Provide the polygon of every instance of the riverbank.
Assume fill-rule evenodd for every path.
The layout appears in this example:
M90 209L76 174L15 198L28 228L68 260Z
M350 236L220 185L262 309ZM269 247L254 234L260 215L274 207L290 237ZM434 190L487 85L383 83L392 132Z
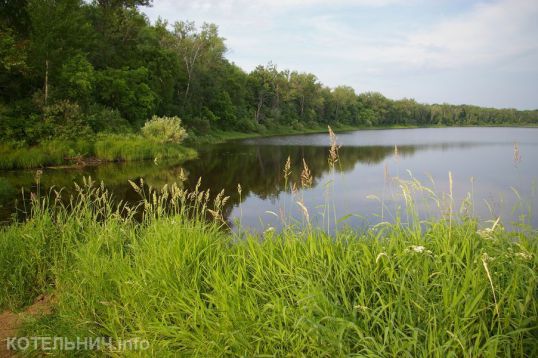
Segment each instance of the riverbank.
M52 198L34 198L31 220L0 229L0 309L21 310L41 296L54 296L50 313L25 321L17 336L22 337L61 337L76 342L78 336L95 340L105 337L116 343L142 341L148 355L299 355L332 356L354 354L384 356L406 355L507 356L535 356L538 352L536 337L538 310L536 291L538 287L538 235L535 229L505 233L499 220L484 227L472 218L449 216L415 226L399 220L362 231L342 230L331 236L312 226L287 227L280 233L269 231L263 234L232 233L222 228L222 205L227 199L221 195L214 199L202 192L186 192L174 186L153 193L135 183L131 184L144 200L142 222L133 217L134 208L114 204L105 190L86 181L70 206L64 206ZM111 347L104 346L99 353L106 354ZM214 219L208 222L204 219L206 212Z
M138 135L102 135L92 139L72 140L57 140L45 141L35 146L29 146L17 143L8 143L0 144L0 169L6 170L15 169L25 169L45 167L94 165L105 162L120 162L144 160L155 160L170 159L180 161L196 158L196 150L178 144L163 144L150 141Z
M282 136L308 134L327 133L328 129L327 125L318 125L311 127L305 127L301 129L297 129L289 127L279 126L272 127L256 132L244 132L232 131L212 130L208 133L203 135L192 135L188 142L191 145L216 144L230 141L255 138L277 136ZM336 124L338 125L331 125L332 130L337 133L362 130L404 129L421 128L417 126L382 126L376 127L356 126Z
M326 124L298 129L281 126L276 126L256 132L246 132L213 130L203 135L190 134L184 144L162 144L151 142L139 135L128 134L124 135L98 135L93 139L73 140L48 140L34 146L29 146L19 143L0 143L0 170L23 169L29 169L47 167L96 165L109 162L124 162L146 160L162 160L166 159L175 160L179 162L196 158L196 147L201 145L214 144L237 140L262 137L323 133L328 131ZM399 125L374 127L366 126L334 125L330 127L337 133L361 130L411 129L422 128L452 128L449 126L403 126ZM536 128L537 126L527 125L523 126L511 125L482 125L477 127L503 127Z
M297 129L281 126L276 126L257 132L242 132L234 131L212 130L206 134L202 135L191 135L187 142L192 146L208 144L217 144L229 141L265 137L310 134L323 133L327 133L327 125L318 125L313 127L305 127L301 129ZM446 126L440 125L430 126L402 125L380 126L357 126L336 124L338 125L331 125L332 130L337 133L361 130L379 130L402 129L433 128L473 127L488 127L527 128L537 128L538 125L512 125L508 124L490 125Z

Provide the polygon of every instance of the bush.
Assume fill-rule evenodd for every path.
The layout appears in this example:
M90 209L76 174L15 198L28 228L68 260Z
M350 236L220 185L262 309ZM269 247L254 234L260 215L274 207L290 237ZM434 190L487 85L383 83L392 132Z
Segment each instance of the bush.
M190 128L197 132L195 133L202 134L206 134L210 132L211 128L210 122L206 119L202 119L198 117L196 117L188 121L189 127Z
M242 118L237 118L235 122L233 124L235 129L246 132L255 132L259 130L260 130L260 125L255 122L251 119L244 117Z
M94 132L117 133L132 133L132 128L129 122L121 116L120 112L116 109L112 109L105 106L97 105L92 105L89 109L86 118L87 122Z
M145 124L141 131L142 131L143 136L155 142L163 144L166 143L172 143L179 144L184 140L187 134L185 129L181 125L181 120L178 116L170 117L163 117L153 116L151 120L145 123Z
M305 128L304 124L298 121L293 121L292 124L292 128L295 130L301 131L305 129Z
M73 102L62 100L44 108L44 123L51 127L54 135L54 139L78 139L84 136L88 138L92 136L92 132L89 126L85 122L79 105Z

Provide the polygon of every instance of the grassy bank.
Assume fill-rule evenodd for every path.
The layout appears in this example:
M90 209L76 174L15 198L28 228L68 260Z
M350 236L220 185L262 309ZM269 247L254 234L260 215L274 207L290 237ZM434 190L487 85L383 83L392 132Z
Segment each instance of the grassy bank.
M362 232L343 230L332 236L312 227L287 227L281 233L269 232L263 235L230 232L222 229L222 194L212 200L204 193L183 191L174 186L150 193L133 182L133 187L144 197L142 222L133 218L133 208L115 205L104 188L86 183L68 205L52 199L34 199L32 219L0 230L0 308L20 309L44 293L53 293L53 314L27 322L20 336L109 337L113 340L147 339L150 347L143 355L169 356L175 354L210 356L231 355L285 355L336 356L350 354L369 356L536 356L538 352L538 305L536 301L538 285L538 236L535 231L505 232L498 223L482 230L472 218L442 218L416 225L384 224ZM204 221L205 213L210 213L214 220Z
M161 144L150 141L139 135L126 134L124 135L98 135L95 139L72 140L54 140L46 141L34 146L17 143L0 143L0 170L37 168L42 167L102 162L115 162L162 159L183 160L193 159L197 156L195 150L178 144ZM322 133L327 132L327 125L317 125L309 127L295 128L283 126L275 126L258 131L246 132L219 130L212 130L202 135L190 134L186 141L186 145L193 146L221 143L227 141L270 136ZM420 128L439 128L443 126L430 126L426 127L397 125L389 126L366 127L362 126L338 125L331 128L336 132L341 132L357 130L407 129ZM487 127L496 127L493 125L481 125ZM529 125L524 127L534 128Z
M132 161L141 160L168 159L183 160L195 158L196 154L195 150L176 144L162 144L150 141L138 135L102 135L92 139L85 139L77 141L56 140L43 142L35 146L31 146L15 143L0 144L0 169L24 169L63 165L82 164L90 162Z
M189 145L215 144L233 140L237 140L262 137L304 134L327 133L327 125L316 125L314 126L305 126L299 129L285 126L275 126L256 131L247 132L220 130L210 130L208 133L199 135L191 134L188 140ZM397 129L435 128L452 128L449 126L440 125L424 126L411 125L371 126L358 126L339 124L330 126L336 132L342 132L360 130L374 130ZM538 125L526 124L527 125L509 124L502 125L484 124L478 127L506 127L529 128L536 128ZM462 126L457 127L477 127L476 125Z
M258 131L242 132L238 131L216 130L211 130L207 133L202 135L191 134L188 139L188 142L193 145L222 143L227 141L261 137L304 134L325 133L327 132L327 125L320 125L308 126L304 126L300 128L296 128L285 126L280 126L276 125L271 127L262 129ZM336 132L341 132L365 129L391 129L414 128L419 128L415 126L400 126L374 127L355 126L340 124L335 126L331 125L331 128Z

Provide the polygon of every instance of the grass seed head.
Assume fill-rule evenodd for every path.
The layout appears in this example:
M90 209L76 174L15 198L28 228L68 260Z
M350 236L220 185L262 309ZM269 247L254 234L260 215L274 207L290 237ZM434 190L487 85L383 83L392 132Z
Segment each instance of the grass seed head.
M309 188L312 186L313 180L310 170L303 157L303 169L301 175L301 184L303 188Z

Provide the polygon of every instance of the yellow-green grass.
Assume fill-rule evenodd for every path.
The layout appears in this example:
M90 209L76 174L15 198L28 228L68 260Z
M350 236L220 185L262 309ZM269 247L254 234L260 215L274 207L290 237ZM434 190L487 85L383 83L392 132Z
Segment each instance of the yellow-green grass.
M35 168L39 167L60 165L66 162L66 158L82 155L89 155L93 150L91 142L79 141L68 141L54 140L52 141L47 141L35 146L29 146L21 144L11 143L0 144L0 169L20 169Z
M129 136L113 135L101 137L95 142L95 156L100 159L108 161L125 161L170 159L184 160L188 159L192 159L196 157L196 152L191 148L187 148L178 144L160 143L153 142L141 136L133 135Z
M103 135L91 140L87 139L78 141L64 141L60 140L46 141L34 146L30 146L11 143L0 144L0 169L23 169L81 163L87 160L108 161L127 161L164 159L183 160L191 159L196 157L196 150L177 144L161 144L150 141L138 135Z
M114 340L148 339L150 349L139 353L145 356L175 356L179 355L224 356L288 355L297 356L457 356L536 356L538 352L537 260L538 236L535 231L505 232L498 223L480 231L476 221L469 218L442 218L416 225L384 224L362 231L342 230L331 236L313 227L289 227L262 235L230 232L222 229L221 210L224 198L221 194L213 202L205 193L184 191L175 186L148 193L139 184L131 184L144 197L139 208L144 216L135 220L133 208L115 204L104 188L86 183L68 206L51 198L34 199L32 218L0 230L0 307L18 309L30 303L38 294L54 292L54 314L27 322L20 336L110 337ZM208 210L216 220L207 222L203 217ZM111 352L85 352L104 355Z

